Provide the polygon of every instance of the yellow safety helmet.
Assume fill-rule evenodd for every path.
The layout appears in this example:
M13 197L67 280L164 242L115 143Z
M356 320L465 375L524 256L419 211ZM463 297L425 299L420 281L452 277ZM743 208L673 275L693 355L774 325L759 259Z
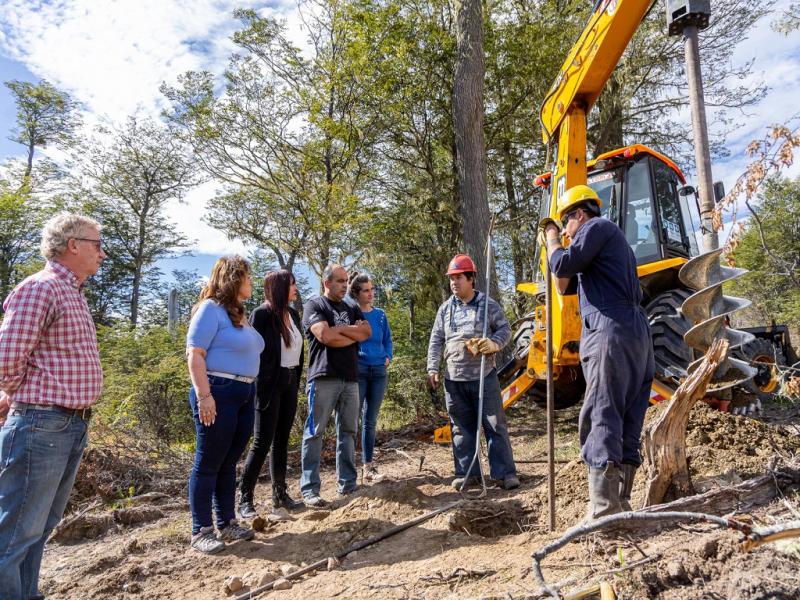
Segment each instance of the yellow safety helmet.
M593 202L597 205L598 213L602 206L602 202L596 192L590 187L586 185L577 185L566 191L557 201L557 209L558 219L562 220L566 214L579 205L589 202Z

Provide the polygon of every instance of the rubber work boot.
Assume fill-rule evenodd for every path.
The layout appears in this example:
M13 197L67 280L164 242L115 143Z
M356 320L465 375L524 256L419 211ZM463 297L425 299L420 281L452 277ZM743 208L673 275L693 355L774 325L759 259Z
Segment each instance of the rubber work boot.
M630 501L633 484L638 466L631 464L621 464L621 479L619 496L620 498L620 504L623 511L633 511Z
M589 503L587 520L592 520L621 512L620 497L621 473L619 468L613 463L609 462L605 468L589 468L588 480L589 494Z
M296 501L289 496L287 492L287 488L285 483L274 483L272 489L272 505L274 509L284 508L290 511L296 510L303 506L301 502Z

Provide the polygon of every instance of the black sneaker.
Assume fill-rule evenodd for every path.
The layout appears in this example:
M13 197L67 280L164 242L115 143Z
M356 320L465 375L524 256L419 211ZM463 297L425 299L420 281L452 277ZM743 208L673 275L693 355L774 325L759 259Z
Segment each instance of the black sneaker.
M254 507L253 503L245 501L240 503L238 511L241 518L247 520L251 520L257 516L257 512Z

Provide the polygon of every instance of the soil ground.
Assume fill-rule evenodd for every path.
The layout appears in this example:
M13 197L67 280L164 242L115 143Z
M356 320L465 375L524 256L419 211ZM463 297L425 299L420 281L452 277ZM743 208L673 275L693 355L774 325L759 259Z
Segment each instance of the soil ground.
M42 571L42 591L50 598L225 598L225 580L238 575L245 585L238 595L289 569L297 569L334 554L358 542L462 497L450 487L453 466L450 448L431 444L431 426L380 435L377 461L386 481L361 487L355 494L339 499L335 492L331 439L327 444L322 493L334 503L331 511L303 510L257 534L254 540L231 544L218 556L203 556L189 549L190 521L184 489L160 508L163 518L137 526L116 525L98 539L47 544ZM268 592L260 597L307 600L311 598L534 598L539 590L530 573L531 554L583 518L587 499L585 468L577 457L577 408L557 413L557 532L548 533L544 411L526 404L509 411L511 435L522 486L510 492L491 485L485 498L471 501L459 510L447 512L345 558L337 569L320 571L293 582L292 589ZM577 590L601 578L612 584L619 598L741 599L800 598L800 543L790 540L745 553L739 547L740 535L710 526L683 526L640 538L611 539L596 536L573 543L544 559L544 575L549 583L571 580L564 590ZM686 440L693 479L699 491L733 483L762 473L774 455L791 456L800 448L800 421L796 407L772 407L759 419L731 416L699 404L692 412ZM767 524L800 518L800 494L794 491L750 513L757 524ZM258 484L256 500L267 514L271 486L266 479ZM292 454L291 492L297 498L297 454ZM613 574L604 574L647 557L650 563ZM634 505L643 483L640 476L634 489Z

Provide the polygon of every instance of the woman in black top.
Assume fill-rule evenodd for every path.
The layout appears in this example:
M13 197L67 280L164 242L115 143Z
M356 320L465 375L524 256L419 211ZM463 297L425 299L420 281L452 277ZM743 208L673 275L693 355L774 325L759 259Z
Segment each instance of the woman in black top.
M288 495L286 485L287 455L289 438L297 407L297 396L302 367L304 345L299 314L288 304L297 298L297 288L294 276L286 270L268 272L264 280L264 303L251 314L250 320L253 326L264 338L265 347L260 357L260 365L256 385L255 423L253 441L245 463L240 486L239 515L247 520L256 516L253 494L257 478L269 452L272 487L272 508L296 509L301 505Z

